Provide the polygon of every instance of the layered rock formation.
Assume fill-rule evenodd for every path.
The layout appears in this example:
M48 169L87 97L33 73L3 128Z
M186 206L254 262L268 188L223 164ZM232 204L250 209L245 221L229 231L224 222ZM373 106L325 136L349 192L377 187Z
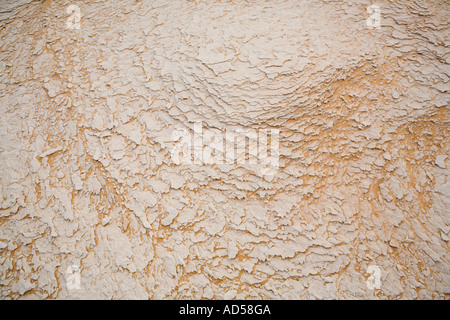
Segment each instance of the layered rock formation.
M110 1L82 2L21 0L1 2L0 9L0 140L0 194L0 297L4 299L127 298L152 299L387 299L446 299L450 293L449 256L449 112L449 4L445 1L378 1L380 28L368 22L370 1L146 1ZM196 122L206 132L279 130L276 169L268 176L248 160L225 163L173 163L174 131L193 135ZM67 285L75 269L79 266L77 287Z

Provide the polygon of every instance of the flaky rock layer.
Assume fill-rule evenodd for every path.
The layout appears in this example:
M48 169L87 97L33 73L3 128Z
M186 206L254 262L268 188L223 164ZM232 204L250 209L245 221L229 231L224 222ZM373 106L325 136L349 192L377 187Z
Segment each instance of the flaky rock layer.
M4 299L38 298L241 299L406 299L446 299L450 291L448 239L450 190L448 157L449 3L445 1L378 1L380 27L368 23L370 1L180 1L111 1L81 2L68 11L71 2L19 0L0 3L0 168L0 297ZM217 135L229 130L279 130L278 167L269 178L248 161L236 161L231 164L174 163L171 151L177 145L172 132L179 130L193 136L196 122ZM78 274L80 283L69 282ZM379 286L371 281L379 275Z

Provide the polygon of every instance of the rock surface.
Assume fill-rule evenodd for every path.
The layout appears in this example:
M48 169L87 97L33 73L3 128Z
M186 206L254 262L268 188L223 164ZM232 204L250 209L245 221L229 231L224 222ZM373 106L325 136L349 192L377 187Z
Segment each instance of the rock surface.
M449 3L445 1L379 1L381 27L372 29L367 23L369 1L316 1L300 0L234 2L220 1L114 1L76 2L81 16L77 28L76 10L68 12L70 1L2 1L0 5L0 168L0 298L5 299L77 298L200 299L330 299L446 299L450 291L449 231L450 186L448 161L449 113ZM210 130L279 129L279 167L269 179L250 163L222 164L174 163L170 152L174 148L173 131L183 129L191 135L197 122ZM80 287L68 287L68 267L79 264ZM368 266L378 265L381 287L370 290Z

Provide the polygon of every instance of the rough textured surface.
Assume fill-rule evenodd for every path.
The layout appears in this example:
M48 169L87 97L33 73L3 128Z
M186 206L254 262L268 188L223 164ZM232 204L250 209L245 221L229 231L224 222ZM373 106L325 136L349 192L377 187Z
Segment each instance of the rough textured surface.
M0 170L0 298L40 298L205 298L209 299L352 298L447 298L450 292L449 217L450 200L449 159L449 3L445 1L380 1L381 29L367 27L369 1L134 1L77 2L81 13L80 29L67 29L69 1L0 1ZM190 131L197 120L210 130L279 128L279 169L272 179L262 176L251 164L218 165L174 164L171 155L173 130L184 128ZM81 289L68 290L66 270L72 265L81 265ZM369 264L381 268L381 288L372 290L367 285Z

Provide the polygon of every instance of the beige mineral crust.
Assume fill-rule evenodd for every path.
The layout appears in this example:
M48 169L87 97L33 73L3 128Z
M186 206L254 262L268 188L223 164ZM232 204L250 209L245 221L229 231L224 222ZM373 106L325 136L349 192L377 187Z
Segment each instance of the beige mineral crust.
M158 0L59 1L6 0L0 2L0 285L1 299L447 299L450 293L449 214L450 205L449 146L449 2L444 0L410 1L378 1L380 28L369 25L371 0L339 1L304 0L256 1ZM179 139L194 136L197 123L212 136L240 130L279 130L276 168L269 169L243 161L219 164L173 162L173 151ZM66 11L71 4L79 7L79 29L73 22L75 11ZM379 287L370 287L376 274L369 270L379 270Z

